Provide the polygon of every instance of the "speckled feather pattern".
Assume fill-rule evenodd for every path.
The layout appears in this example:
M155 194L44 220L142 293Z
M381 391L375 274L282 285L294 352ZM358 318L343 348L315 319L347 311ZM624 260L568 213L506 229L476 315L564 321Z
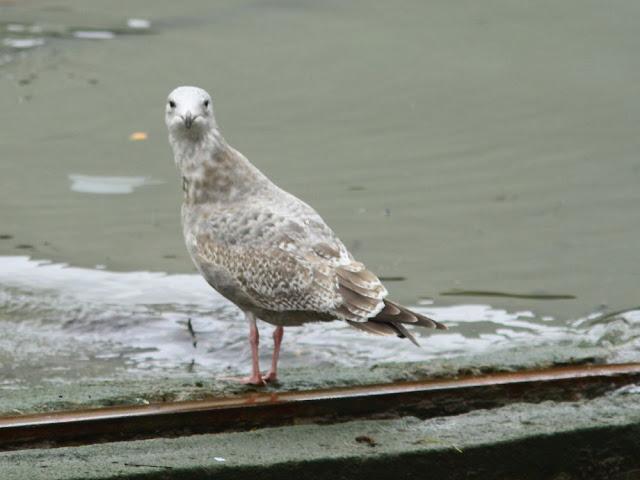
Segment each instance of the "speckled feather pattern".
M340 319L372 333L413 338L400 323L411 323L435 327L442 325L386 300L387 291L378 278L353 257L316 211L299 199L276 186L240 153L228 145L215 125L195 139L169 133L175 160L183 176L184 203L182 209L183 232L188 250L196 266L210 285L245 311L249 311L265 321L280 325L296 325L309 321Z
M378 279L352 258L342 243L314 210L302 201L275 186L264 177L253 183L254 188L224 192L214 186L232 184L239 180L245 187L251 185L246 178L228 178L247 168L249 162L238 152L228 147L216 152L205 164L196 180L186 180L185 200L182 212L184 232L192 258L209 283L243 308L277 311L315 311L354 321L363 321L381 311L386 290ZM358 278L361 291L366 293L366 302L352 304L346 301L340 292L342 279L350 274ZM214 201L203 191L216 191ZM233 175L229 174L231 164L246 168L235 168Z

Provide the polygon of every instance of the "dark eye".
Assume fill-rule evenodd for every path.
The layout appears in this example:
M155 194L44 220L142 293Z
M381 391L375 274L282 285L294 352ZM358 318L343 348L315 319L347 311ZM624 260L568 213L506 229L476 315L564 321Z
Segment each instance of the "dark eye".
M207 107L208 107L210 102L208 101L210 100L205 100L204 102L204 106Z
M170 108L174 108L176 107L176 103L172 100L170 100L169 103Z

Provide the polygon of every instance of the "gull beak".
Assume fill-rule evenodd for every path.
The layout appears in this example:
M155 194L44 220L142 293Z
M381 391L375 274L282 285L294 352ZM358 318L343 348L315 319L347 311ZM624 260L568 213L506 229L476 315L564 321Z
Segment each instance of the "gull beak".
M194 119L193 114L192 116L191 112L188 112L184 115L183 120L184 118L184 123L187 129L190 129L193 123Z

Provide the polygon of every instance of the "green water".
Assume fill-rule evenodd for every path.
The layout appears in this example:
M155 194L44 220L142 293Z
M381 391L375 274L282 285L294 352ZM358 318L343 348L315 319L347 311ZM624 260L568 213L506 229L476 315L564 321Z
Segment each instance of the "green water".
M640 3L632 1L401 1L397 2L201 1L58 1L0 2L4 62L0 69L0 256L24 255L84 267L121 271L194 272L182 242L179 224L180 184L167 142L163 116L166 93L179 84L196 84L212 92L218 120L227 139L281 186L313 204L359 259L388 281L392 297L409 304L432 298L439 305L490 303L493 307L534 311L536 318L553 317L557 326L599 310L612 311L639 305L640 171ZM117 32L112 40L73 39L72 31L92 28ZM12 49L6 38L44 38L45 45L29 49ZM131 17L151 20L151 29L137 33L124 28ZM12 24L44 26L44 33L9 32ZM132 132L146 132L147 140L133 142L128 138ZM474 294L465 296L441 295L453 291Z

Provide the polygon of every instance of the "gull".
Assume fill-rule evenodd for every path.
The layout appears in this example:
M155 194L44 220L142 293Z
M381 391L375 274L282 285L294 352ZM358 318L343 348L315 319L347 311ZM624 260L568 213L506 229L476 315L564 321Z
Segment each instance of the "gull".
M418 345L406 324L442 329L446 326L385 298L388 292L377 276L352 256L345 246L314 209L298 198L275 185L242 154L227 143L221 133L215 118L211 96L202 88L181 85L170 93L166 101L165 118L175 162L182 176L183 200L181 215L184 238L188 252L200 273L212 287L242 310L248 322L252 362L251 375L242 379L243 384L260 385L277 380L277 367L284 327L301 325L310 322L338 320L369 333L406 338ZM259 335L256 319L275 325L274 346L270 372L261 374L258 357Z

